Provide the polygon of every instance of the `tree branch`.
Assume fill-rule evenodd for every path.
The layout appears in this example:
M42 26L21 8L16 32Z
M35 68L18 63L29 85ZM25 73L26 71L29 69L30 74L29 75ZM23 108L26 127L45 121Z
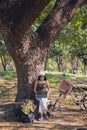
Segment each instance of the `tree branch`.
M6 26L12 30L10 31L14 31L18 32L19 29L22 33L25 30L29 30L30 27L35 20L40 14L41 12L44 8L50 1L51 0L1 0L0 3L0 24L3 23L1 24L8 25Z
M55 5L53 9L46 19L44 20L42 24L37 31L39 35L42 40L46 40L50 42L48 43L52 43L52 42L57 35L60 30L70 21L76 10L84 1L85 3L85 0L56 0L56 1Z

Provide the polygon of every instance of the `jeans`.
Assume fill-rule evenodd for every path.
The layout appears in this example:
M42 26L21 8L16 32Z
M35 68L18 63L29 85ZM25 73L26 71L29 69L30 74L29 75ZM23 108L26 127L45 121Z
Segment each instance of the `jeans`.
M37 94L36 97L36 98L39 102L39 113L43 114L44 113L47 111L47 100L48 100L47 96L44 97L43 95L42 98L40 94L40 98Z

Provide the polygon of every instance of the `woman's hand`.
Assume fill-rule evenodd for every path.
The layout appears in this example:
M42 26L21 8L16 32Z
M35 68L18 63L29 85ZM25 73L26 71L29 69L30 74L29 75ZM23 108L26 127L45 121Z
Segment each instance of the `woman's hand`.
M47 91L48 93L50 88L49 82L50 81L46 81Z
M35 89L34 91L35 95L37 92Z

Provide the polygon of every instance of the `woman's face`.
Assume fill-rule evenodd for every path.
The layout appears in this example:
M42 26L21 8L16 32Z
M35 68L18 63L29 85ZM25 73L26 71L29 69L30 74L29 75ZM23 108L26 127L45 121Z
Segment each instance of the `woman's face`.
M44 76L42 74L40 77L40 81L43 81L44 80Z

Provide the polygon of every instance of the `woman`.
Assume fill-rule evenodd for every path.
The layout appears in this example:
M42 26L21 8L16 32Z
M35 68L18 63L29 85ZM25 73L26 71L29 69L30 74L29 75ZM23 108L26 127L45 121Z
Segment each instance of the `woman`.
M34 88L34 93L35 91L36 98L39 102L39 108L40 118L37 120L43 120L43 115L45 119L47 118L46 113L47 115L47 105L48 93L50 86L49 88L49 84L48 80L47 80L44 72L40 72L38 76L38 80L36 80Z

